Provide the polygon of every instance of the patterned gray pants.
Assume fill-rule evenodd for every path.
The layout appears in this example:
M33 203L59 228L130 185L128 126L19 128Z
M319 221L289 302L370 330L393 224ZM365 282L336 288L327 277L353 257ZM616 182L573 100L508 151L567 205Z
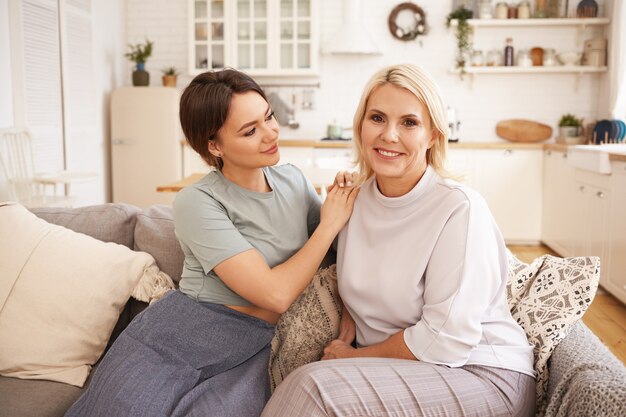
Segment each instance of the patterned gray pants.
M315 362L298 369L288 376L277 389L264 410L262 417L287 416L334 416L378 416L505 416L526 417L535 415L535 381L532 377L513 371L498 368L470 365L460 368L453 368L416 361L378 358L359 358Z

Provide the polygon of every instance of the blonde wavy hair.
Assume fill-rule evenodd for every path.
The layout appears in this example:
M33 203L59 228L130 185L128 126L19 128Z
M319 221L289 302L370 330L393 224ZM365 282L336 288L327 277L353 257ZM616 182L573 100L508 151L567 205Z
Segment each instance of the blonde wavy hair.
M355 152L356 162L359 167L360 174L358 183L361 183L375 174L363 156L363 151L361 137L362 124L366 113L369 98L377 88L386 84L391 84L405 89L413 93L428 111L435 140L433 146L427 150L426 157L427 164L433 167L438 174L445 178L452 177L445 168L448 137L448 125L446 107L438 87L430 75L418 66L410 64L401 64L384 68L375 73L368 82L362 95L353 120L353 144Z

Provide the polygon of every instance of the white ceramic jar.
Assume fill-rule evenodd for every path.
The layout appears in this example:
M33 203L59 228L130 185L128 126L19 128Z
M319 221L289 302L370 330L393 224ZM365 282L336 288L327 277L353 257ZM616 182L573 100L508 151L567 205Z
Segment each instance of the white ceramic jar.
M527 1L523 1L519 3L518 8L518 18L521 19L526 19L530 18L531 14L530 3Z
M503 2L498 2L495 7L495 18L498 19L507 19L508 17L508 7L507 3Z

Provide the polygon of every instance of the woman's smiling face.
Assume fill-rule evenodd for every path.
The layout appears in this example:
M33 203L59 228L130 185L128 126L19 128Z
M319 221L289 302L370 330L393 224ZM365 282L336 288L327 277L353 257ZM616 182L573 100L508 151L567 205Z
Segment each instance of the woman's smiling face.
M388 83L376 88L369 97L365 114L360 133L364 158L376 176L378 187L383 194L389 197L393 197L405 194L415 186L427 168L426 154L428 149L434 145L433 131L428 110L416 96L408 90Z

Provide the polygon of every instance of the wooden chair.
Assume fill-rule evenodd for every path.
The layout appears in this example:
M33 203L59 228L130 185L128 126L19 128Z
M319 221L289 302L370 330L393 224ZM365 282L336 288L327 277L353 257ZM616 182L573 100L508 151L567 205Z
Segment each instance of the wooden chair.
M73 172L63 171L52 173L37 173L35 169L34 158L32 150L32 139L28 130L20 128L0 129L0 167L8 183L9 198L27 207L72 207L74 199L69 192L70 185L74 183L90 181L96 178L96 174L84 172ZM57 191L60 184L62 191Z

